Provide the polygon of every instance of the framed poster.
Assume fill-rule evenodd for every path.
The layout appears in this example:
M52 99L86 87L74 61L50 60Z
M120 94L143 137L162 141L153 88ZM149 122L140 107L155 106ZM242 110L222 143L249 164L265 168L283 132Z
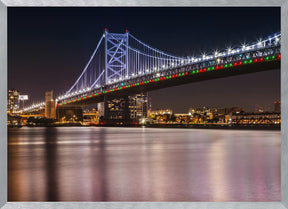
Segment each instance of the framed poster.
M227 1L132 2L118 1L111 2L43 1L2 1L0 9L1 71L1 119L0 174L1 208L133 208L287 208L287 73L285 69L287 61L287 1L263 1L256 3L245 1L231 3ZM13 90L11 94L17 105L7 98L7 94L14 86L30 98L23 106ZM96 112L83 108L92 105Z

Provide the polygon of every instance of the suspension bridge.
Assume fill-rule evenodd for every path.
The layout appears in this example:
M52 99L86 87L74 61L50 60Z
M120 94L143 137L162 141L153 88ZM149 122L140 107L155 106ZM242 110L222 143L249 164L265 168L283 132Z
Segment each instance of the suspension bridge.
M114 98L120 98L125 99L129 95L151 91L157 89L204 80L262 71L280 68L281 53L280 49L281 43L281 34L277 33L258 41L233 48L229 48L221 51L215 51L210 54L205 54L195 57L181 57L170 54L155 48L143 42L127 31L124 33L110 33L106 28L88 62L70 89L63 95L59 95L56 99L56 108L76 106L82 106L104 102L104 107L107 114L107 104ZM44 107L46 103L42 102L25 108L21 112L31 112Z

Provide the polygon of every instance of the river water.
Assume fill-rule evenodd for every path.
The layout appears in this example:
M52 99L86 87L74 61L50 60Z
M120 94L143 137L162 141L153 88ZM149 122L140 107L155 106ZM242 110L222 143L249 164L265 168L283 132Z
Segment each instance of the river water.
M280 201L281 174L280 176L281 136L280 131L184 129L178 129L94 127L70 127L44 128L40 127L32 128L10 128L8 134L8 201L149 201L242 201Z

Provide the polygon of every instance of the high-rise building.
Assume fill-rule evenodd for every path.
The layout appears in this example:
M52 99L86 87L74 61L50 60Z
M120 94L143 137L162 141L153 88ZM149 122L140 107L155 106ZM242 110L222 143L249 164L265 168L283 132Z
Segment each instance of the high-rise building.
M148 93L146 92L144 93L142 93L131 96L129 96L129 101L130 105L129 106L130 114L130 118L136 120L137 120L140 118L145 118L147 117L148 107Z
M280 113L281 111L281 102L279 101L275 101L274 104L274 112Z
M19 109L19 91L18 91L14 89L9 89L8 92L8 102L7 107L8 111L12 113L14 111Z
M56 117L56 102L53 98L53 91L47 91L49 92L45 92L45 116L46 118L55 119Z

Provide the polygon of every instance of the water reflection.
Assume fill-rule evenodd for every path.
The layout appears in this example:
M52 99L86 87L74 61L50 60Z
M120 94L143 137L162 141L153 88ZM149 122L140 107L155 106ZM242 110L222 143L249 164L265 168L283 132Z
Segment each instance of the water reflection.
M72 128L31 128L9 129L8 150L8 201L15 201L280 201L280 132L276 131L209 130L183 129L112 128L92 128L74 127Z

